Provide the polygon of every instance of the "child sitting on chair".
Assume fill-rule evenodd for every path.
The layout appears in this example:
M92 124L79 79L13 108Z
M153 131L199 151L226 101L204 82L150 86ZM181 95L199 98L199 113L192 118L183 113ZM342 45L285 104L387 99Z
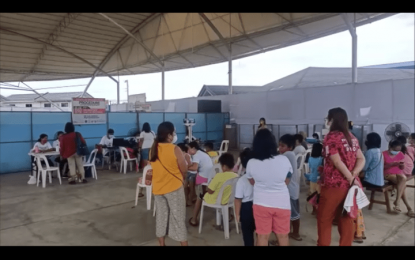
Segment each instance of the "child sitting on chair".
M184 184L186 203L186 207L190 207L192 204L192 202L195 202L197 196L195 190L195 183L197 172L195 171L190 171L188 170L186 178ZM181 149L184 156L186 162L188 166L192 164L191 156L188 152L188 148L185 143L179 143L177 146Z
M218 152L214 151L213 148L213 143L209 142L207 142L206 144L205 142L204 148L205 146L205 150L209 156L213 158L213 157L217 157L219 155ZM214 163L218 163L217 159Z
M189 224L192 226L198 226L197 218L201 209L202 204L202 200L209 204L215 204L220 191L224 183L230 179L238 177L232 170L234 166L234 159L232 154L228 153L223 153L219 159L220 164L223 172L216 174L214 178L211 181L207 189L207 193L203 194L203 192L199 194L199 196L195 205L192 218L189 219ZM229 200L233 187L229 186L224 189L222 196L222 205L227 204ZM229 222L233 220L230 216Z
M145 185L151 185L152 183L152 181L146 178L145 183ZM139 188L139 196L137 197L142 197L145 195L142 193L142 189L140 186ZM147 172L146 176L151 176L153 171L152 169L149 169ZM138 182L138 183L142 183L142 177L139 177ZM143 174L144 176L144 173Z

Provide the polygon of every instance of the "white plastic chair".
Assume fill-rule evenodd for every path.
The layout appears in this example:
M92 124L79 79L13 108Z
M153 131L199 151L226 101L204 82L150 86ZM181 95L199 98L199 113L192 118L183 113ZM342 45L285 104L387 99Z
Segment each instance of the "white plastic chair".
M216 164L220 156L213 156L215 157L211 157L213 165L214 164Z
M92 177L96 179L97 179L97 173L95 163L96 155L98 150L96 149L94 149L89 156L88 160L85 160L84 163L84 168L87 167L91 167Z
M220 157L224 152L225 154L228 150L229 146L229 140L223 140L220 147L220 150L218 152Z
M304 164L305 160L305 154L299 154L296 156L297 166L297 170L300 175L300 182L302 178L303 180L304 185L306 185L306 182L305 177L303 173ZM300 162L300 163L297 162L301 161Z
M42 154L38 154L37 156L36 154L36 160L39 171L38 170L37 182L37 186L39 186L40 177L40 173L42 173L42 187L45 188L46 186L46 175L48 172L49 178L49 182L52 183L51 172L56 171L57 171L57 174L60 184L62 184L61 179L59 168L60 167L50 167L48 162L46 156ZM44 163L45 161L46 169L44 169L41 162L43 159Z
M126 148L124 147L119 147L120 152L121 156L120 172L121 174L123 167L124 169L124 174L126 174L126 171L128 162L136 161L137 165L139 163L137 159L139 158L130 158L129 154ZM130 164L130 171L133 171L132 166L132 164Z
M229 239L229 208L233 206L233 210L235 218L236 229L238 234L239 234L239 228L238 223L236 220L236 213L234 204L236 184L239 178L237 177L236 177L226 181L222 186L220 190L215 204L210 204L206 203L203 199L201 210L200 220L199 227L199 233L201 233L202 227L204 209L205 205L207 207L215 208L216 209L217 219L218 220L219 211L221 211L223 219L223 223L224 229L225 239ZM224 205L221 204L224 190L228 185L230 185L232 190L229 199L228 203Z
M135 205L136 207L138 202L139 188L145 188L146 190L147 208L147 210L150 210L151 208L152 189L152 185L146 185L145 182L147 171L152 169L151 165L147 165L143 170L142 182L140 183L139 181L137 184L135 201ZM154 204L154 208L153 217L155 214L155 206Z

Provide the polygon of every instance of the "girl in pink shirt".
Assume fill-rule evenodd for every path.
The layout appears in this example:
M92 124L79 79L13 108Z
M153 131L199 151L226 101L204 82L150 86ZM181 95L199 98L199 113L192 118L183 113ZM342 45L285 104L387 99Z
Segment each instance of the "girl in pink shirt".
M393 209L397 213L402 212L399 206L401 197L406 206L408 211L407 215L411 217L415 217L415 213L410 206L407 200L405 191L406 187L406 182L407 178L403 172L405 167L404 163L405 155L401 152L403 144L397 140L394 140L389 143L389 149L383 152L384 162L384 171L385 179L395 184L397 189L397 194Z
M402 143L402 146L401 151L404 155L404 165L403 174L407 176L405 177L410 177L412 173L412 171L414 167L414 163L415 151L414 147L410 146L406 146L406 139L403 135L399 137L396 139Z

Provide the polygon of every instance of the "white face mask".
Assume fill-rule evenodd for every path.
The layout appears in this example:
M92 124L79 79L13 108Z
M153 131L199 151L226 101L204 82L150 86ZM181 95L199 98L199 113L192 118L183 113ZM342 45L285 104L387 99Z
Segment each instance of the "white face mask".
M176 143L178 138L177 139L177 135L175 133L173 137L172 143Z
M114 135L109 135L110 140L111 139L114 138Z

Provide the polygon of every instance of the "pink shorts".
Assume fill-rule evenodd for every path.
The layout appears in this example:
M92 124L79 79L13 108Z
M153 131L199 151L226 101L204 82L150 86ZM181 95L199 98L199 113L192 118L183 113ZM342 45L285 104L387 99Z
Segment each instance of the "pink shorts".
M253 208L254 218L255 219L256 233L263 235L267 235L273 232L277 234L290 234L290 224L291 210L286 209L272 208L262 206L253 204Z

